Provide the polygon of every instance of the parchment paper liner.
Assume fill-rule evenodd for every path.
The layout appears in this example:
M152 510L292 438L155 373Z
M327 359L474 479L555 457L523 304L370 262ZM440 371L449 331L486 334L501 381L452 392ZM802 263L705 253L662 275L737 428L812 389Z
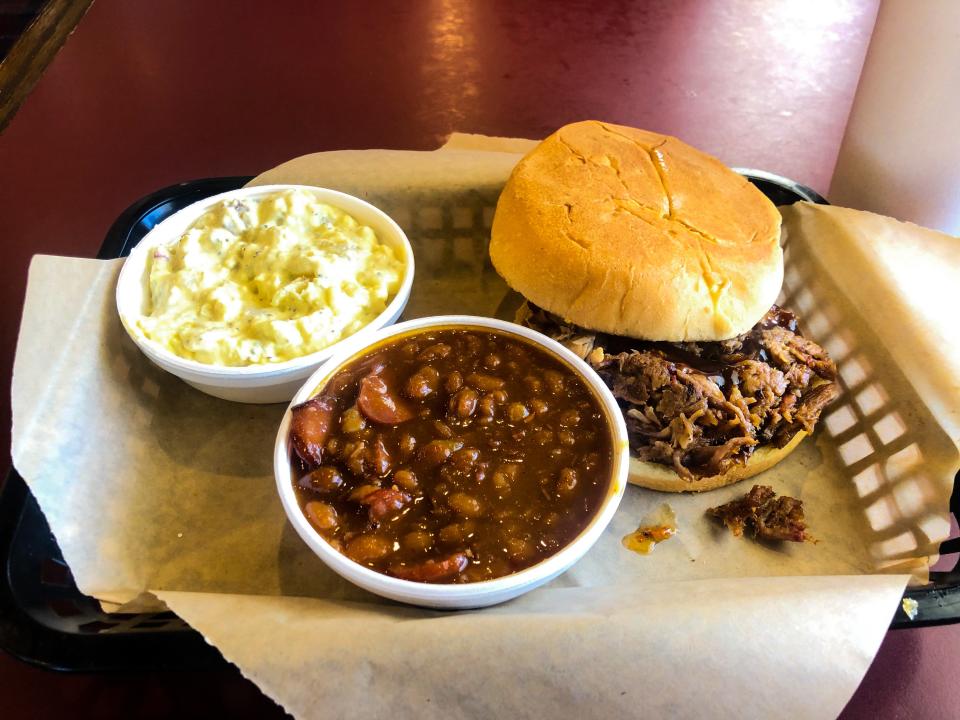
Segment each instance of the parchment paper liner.
M736 539L703 518L704 510L749 489L739 485L702 496L665 496L631 487L608 532L579 564L548 587L493 611L445 614L399 607L353 588L326 569L289 529L275 494L269 459L283 407L237 405L205 396L149 364L125 335L116 317L112 292L121 262L37 257L31 270L13 382L14 461L40 503L82 591L129 611L156 607L157 596L200 630L283 706L302 716L470 716L493 710L523 716L631 715L630 708L670 707L674 715L761 716L795 692L794 718L836 714L869 666L907 577L925 579L928 558L949 530L947 505L957 464L957 339L946 332L943 305L912 302L914 290L956 294L948 275L924 273L926 266L960 261L955 240L883 219L808 206L787 212L785 301L838 359L846 390L815 437L761 479L779 492L802 498L818 544L771 546ZM265 174L253 182L307 182L352 192L373 201L397 219L411 238L419 265L407 317L450 311L492 315L511 306L508 290L489 264L485 249L496 196L517 154L447 149L435 152L361 151L309 155ZM646 558L625 551L619 541L649 509L666 500L677 510L681 532ZM911 276L892 281L888 254L908 248Z

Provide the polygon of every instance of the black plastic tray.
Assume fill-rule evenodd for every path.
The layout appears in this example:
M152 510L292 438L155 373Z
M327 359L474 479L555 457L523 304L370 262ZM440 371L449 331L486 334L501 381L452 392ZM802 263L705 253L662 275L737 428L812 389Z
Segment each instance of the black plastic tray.
M0 648L26 661L52 669L78 671L214 668L225 662L219 653L173 613L111 614L102 612L97 602L79 593L39 507L17 472L11 470L0 496ZM249 177L228 177L197 180L164 188L134 203L113 223L97 256L102 259L124 257L156 223L199 199L240 187L248 181ZM960 620L960 573L955 569L933 572L928 586L908 590L906 595L919 603L916 619L912 621L899 609L891 626L895 628L950 623ZM739 170L779 206L803 200L825 204L825 199L807 187L762 171ZM960 539L949 540L940 547L943 554L960 552ZM955 515L960 502L956 485L950 506Z

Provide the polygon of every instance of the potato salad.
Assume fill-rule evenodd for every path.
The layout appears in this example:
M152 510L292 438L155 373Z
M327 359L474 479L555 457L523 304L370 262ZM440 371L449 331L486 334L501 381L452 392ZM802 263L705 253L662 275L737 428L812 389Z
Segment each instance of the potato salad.
M308 191L294 188L253 199L229 199L210 208L171 246L157 247L147 265L148 300L147 311L137 323L142 334L179 356L211 365L242 366L281 362L318 351L362 329L385 309L400 287L405 268L403 259L389 246L381 242L372 228L363 225L347 213L322 202Z

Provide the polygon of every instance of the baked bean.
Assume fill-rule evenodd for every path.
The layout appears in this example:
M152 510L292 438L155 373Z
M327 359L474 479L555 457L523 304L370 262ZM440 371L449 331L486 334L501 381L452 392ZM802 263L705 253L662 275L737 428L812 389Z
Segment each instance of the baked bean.
M362 534L348 542L345 549L345 554L351 559L362 564L382 559L393 552L394 542L385 536L373 534Z
M437 434L444 439L448 439L452 437L454 433L450 426L440 420L433 420L433 426Z
M542 394L544 386L542 380L534 376L525 376L522 382L529 392L534 395Z
M450 546L461 545L466 542L476 529L476 524L472 521L468 521L449 524L440 529L438 536L438 540L443 544Z
M305 514L310 523L318 530L323 531L327 531L335 529L338 524L338 516L334 507L328 503L317 501L311 501L304 506Z
M346 410L341 417L341 431L347 434L359 434L366 426L366 421L355 406Z
M478 403L478 395L476 391L468 387L463 387L452 396L449 403L449 410L462 420L469 418L476 410Z
M405 461L411 457L417 446L417 439L410 433L403 433L400 438L399 444L400 458Z
M448 462L440 467L437 471L438 476L445 484L448 483L455 487L459 487L463 478L463 473L458 470L455 466Z
M558 440L561 444L567 446L572 446L576 443L576 439L573 433L567 430L562 430L557 433Z
M380 485L370 483L372 484L363 484L353 489L348 496L348 500L355 502L362 502L365 497L380 489Z
M526 361L529 357L529 355L525 348L521 345L516 343L510 343L506 345L505 351L507 356L515 360Z
M328 465L324 465L312 471L301 480L300 486L306 489L312 490L323 493L332 493L340 489L344 485L344 480L341 473L336 467Z
M548 370L544 372L544 379L547 388L551 394L556 395L562 394L564 390L563 376L558 372L554 370Z
M588 472L592 470L598 466L600 462L599 454L595 453L587 453L581 461L581 467Z
M424 530L415 530L404 535L400 543L408 549L420 552L424 552L428 550L433 546L434 542L433 534Z
M364 476L366 468L367 448L367 443L364 439L354 442L345 444L342 451L341 456L344 460L348 470L358 476Z
M444 387L447 392L452 394L461 388L463 384L463 378L460 372L454 371L448 374L444 382Z
M419 489L420 485L415 473L408 469L400 469L395 472L392 477L393 482L401 488L409 492L413 492Z
M512 485L516 480L519 475L520 470L520 466L516 464L503 464L493 473L492 480L494 486L499 490L509 490Z
M428 365L421 368L415 373L409 377L405 386L405 394L409 397L415 399L422 399L427 397L438 389L440 376L436 369Z
M538 414L542 415L549 411L550 407L548 403L543 400L539 398L534 398L529 401L529 405L534 412Z
M544 446L553 443L555 439L555 435L552 430L543 429L535 431L533 435L534 442L541 446Z
M472 373L467 376L466 381L470 386L480 391L489 391L502 389L505 385L506 381L500 378L491 375L475 373Z
M562 495L567 495L573 492L576 488L578 480L577 471L572 468L566 467L560 470L557 485L557 491Z
M476 334L469 334L464 338L465 352L468 356L473 355L479 352L483 345L482 341Z
M450 462L461 472L465 472L471 469L479 459L480 453L478 449L465 447L453 453L450 458Z
M459 440L433 440L422 447L419 453L420 459L425 463L432 466L440 465L448 459L452 453L463 447L463 442Z
M560 414L559 419L559 423L561 426L566 428L575 427L579 424L581 419L579 413L575 410L567 410Z
M518 564L526 562L529 558L533 556L535 549L532 543L523 538L517 537L511 537L506 540L505 545L509 559L513 562Z
M479 422L484 423L492 422L495 417L496 404L494 399L491 394L486 394L481 397L478 403L477 414L476 418Z
M408 359L413 358L420 352L419 344L415 341L411 341L403 344L399 349L400 355Z
M429 361L446 358L452 350L451 346L445 343L436 343L427 347L419 354L418 358L421 360Z
M519 477L522 469L520 465L515 463L508 463L501 466L501 471L505 473L511 480L517 480Z
M491 353L485 356L482 362L483 366L489 370L492 370L496 368L500 365L502 361L500 357L497 354Z
M448 499L448 503L454 512L465 517L475 518L480 516L482 512L482 504L474 497L465 493L458 492L450 495Z
M473 479L476 484L483 483L487 476L489 469L488 464L482 463L474 470Z

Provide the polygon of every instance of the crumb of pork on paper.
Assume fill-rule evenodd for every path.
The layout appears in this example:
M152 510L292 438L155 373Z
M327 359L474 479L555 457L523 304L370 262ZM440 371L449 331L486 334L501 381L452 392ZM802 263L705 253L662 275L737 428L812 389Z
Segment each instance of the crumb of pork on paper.
M809 533L805 522L802 501L788 496L778 496L770 486L756 485L742 497L722 505L708 509L706 513L722 522L736 536L740 537L746 532L755 539L765 541L816 542Z

